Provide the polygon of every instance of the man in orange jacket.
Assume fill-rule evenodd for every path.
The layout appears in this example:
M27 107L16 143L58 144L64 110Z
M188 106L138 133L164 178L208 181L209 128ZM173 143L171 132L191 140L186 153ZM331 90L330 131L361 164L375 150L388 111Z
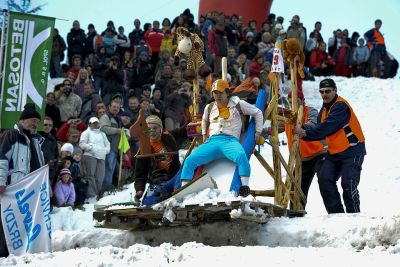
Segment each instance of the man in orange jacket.
M325 139L328 147L328 152L324 158L318 177L319 187L326 209L328 213L343 213L344 211L339 192L336 183L340 177L343 191L343 198L347 213L353 213L360 212L360 203L358 187L363 161L366 154L365 139L359 122L352 108L348 102L337 94L337 90L335 82L328 78L321 81L319 86L322 99L323 99L323 106L318 116L318 124L314 127L308 127L305 125L293 129L293 133L298 135L304 140L308 141L321 140Z
M319 170L321 166L323 155L325 154L326 150L324 146L325 141L307 141L300 139L300 153L302 161L302 171L301 188L306 197L308 196L308 192L312 182L314 176ZM304 110L302 120L302 125L306 127L315 127L317 124L317 120L318 112L315 108L305 105L303 92L298 91L298 99L299 105L304 105ZM293 136L293 124L285 124L285 130L288 141L289 152L292 148ZM288 96L289 101L291 104L291 91ZM306 203L303 203L305 209Z

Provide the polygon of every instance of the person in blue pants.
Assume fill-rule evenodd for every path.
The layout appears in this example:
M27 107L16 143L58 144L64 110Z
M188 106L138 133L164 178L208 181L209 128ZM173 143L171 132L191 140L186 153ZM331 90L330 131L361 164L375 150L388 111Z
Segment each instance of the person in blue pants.
M244 197L250 194L249 182L250 170L249 162L243 147L239 140L243 125L243 115L249 115L255 118L256 124L256 129L255 138L258 142L263 124L263 115L261 110L236 96L231 96L229 85L225 80L219 79L214 82L212 86L212 93L215 101L206 106L202 119L202 127L203 143L187 157L182 168L181 181L183 186L192 180L196 168L215 160L223 158L229 159L237 164L242 185L239 190L239 194Z

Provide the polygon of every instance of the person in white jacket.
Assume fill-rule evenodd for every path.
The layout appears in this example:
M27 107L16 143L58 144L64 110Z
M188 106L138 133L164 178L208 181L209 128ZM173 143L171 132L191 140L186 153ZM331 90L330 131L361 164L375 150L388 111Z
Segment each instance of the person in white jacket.
M202 119L202 131L204 143L191 153L184 162L181 175L182 186L188 183L193 177L194 172L196 168L202 165L221 158L226 158L236 163L238 167L239 175L241 179L242 186L240 187L239 194L244 197L250 194L249 182L250 170L249 161L243 147L240 142L240 135L242 131L242 114L254 117L256 122L255 137L257 143L263 127L263 115L260 109L240 99L236 96L230 96L229 85L227 81L220 79L214 82L212 86L212 92L215 102L211 103L206 106Z
M97 117L92 117L89 121L89 125L88 129L84 131L81 135L79 145L84 152L82 160L82 171L85 177L89 184L87 194L87 198L89 198L97 196L102 187L103 180L105 175L105 160L106 156L110 151L110 143L107 138L104 132L100 131L100 126L99 121Z

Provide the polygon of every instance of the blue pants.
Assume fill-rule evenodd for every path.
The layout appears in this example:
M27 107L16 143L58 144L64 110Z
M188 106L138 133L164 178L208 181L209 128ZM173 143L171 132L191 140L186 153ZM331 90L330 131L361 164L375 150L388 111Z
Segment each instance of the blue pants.
M102 187L105 188L106 188L112 185L114 171L117 163L117 152L115 152L112 150L106 155L105 164L105 176L104 178Z
M323 162L318 175L318 179L320 191L326 209L328 213L344 213L344 211L339 192L336 183L341 176L341 184L343 191L343 198L347 213L355 213L360 212L360 203L359 192L357 188L360 180L360 177L364 156L357 156L350 158L335 160L328 156L323 161Z
M238 167L239 176L243 176L250 177L250 168L249 161L247 157L243 147L240 143L238 139L232 136L224 134L212 135L206 142L205 142L190 154L190 156L185 160L182 171L181 179L190 180L193 178L194 172L196 168L200 166L208 163L217 159L226 158L234 162Z

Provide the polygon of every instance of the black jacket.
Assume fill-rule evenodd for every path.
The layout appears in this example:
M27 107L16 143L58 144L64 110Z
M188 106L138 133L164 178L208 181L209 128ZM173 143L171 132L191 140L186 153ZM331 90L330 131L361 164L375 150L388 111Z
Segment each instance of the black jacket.
M144 191L146 184L155 168L154 158L150 157L146 158L138 158L137 161L135 171L135 191ZM168 132L164 132L162 135L161 140L165 146L168 152L178 152L179 149L176 142L176 139L186 137L186 131L185 127L184 127ZM181 166L179 159L179 155L177 154L173 156L172 163L168 175L169 179L173 177L177 173Z

